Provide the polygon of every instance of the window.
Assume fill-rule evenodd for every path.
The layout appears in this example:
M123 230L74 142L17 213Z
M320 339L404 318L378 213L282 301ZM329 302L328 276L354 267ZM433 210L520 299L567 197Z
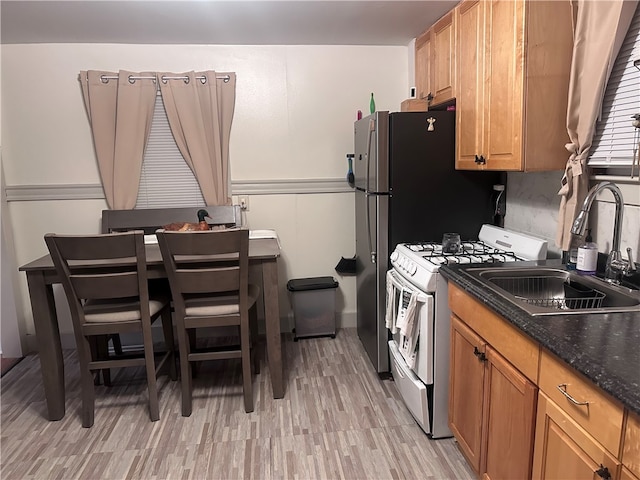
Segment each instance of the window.
M601 119L597 122L595 135L588 163L594 174L620 175L627 178L633 177L636 181L639 177L639 166L638 151L640 139L640 128L634 126L634 121L640 122L640 7L636 7L635 14L615 62L605 93Z
M138 195L135 209L150 208L204 206L205 202L198 183L193 173L185 161L177 146L171 131L161 95L157 94L148 143L144 154Z

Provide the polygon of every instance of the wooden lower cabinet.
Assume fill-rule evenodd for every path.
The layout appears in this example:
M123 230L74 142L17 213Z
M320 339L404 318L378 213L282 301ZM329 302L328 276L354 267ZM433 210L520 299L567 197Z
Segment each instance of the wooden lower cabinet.
M483 444L485 448L481 456L480 470L484 479L527 479L531 477L531 471L535 425L535 417L538 388L517 370L495 350L488 345L487 349L485 373L483 424Z
M453 314L451 320L450 380L449 409L449 426L458 442L461 450L476 473L480 471L480 463L482 432L482 412L484 396L484 379L485 367L480 357L485 355L486 343L472 330Z
M615 480L619 478L621 466L620 462L574 421L567 414L541 391L539 395L535 442L535 451L533 465L533 479L559 480L582 479L606 479Z
M533 447L537 387L525 377L460 319L452 314L449 423L462 451L474 470L484 478L492 480L530 478Z
M556 480L640 480L640 417L603 391L590 380L519 331L511 324L457 286L449 283L449 305L452 311L451 322L449 412L449 424L461 450L470 465L482 480L516 479Z

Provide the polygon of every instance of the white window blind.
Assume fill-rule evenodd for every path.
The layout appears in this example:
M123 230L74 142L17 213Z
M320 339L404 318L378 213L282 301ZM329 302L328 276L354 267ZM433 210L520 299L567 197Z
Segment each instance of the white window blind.
M177 146L171 131L161 95L157 94L153 117L147 146L144 154L138 196L135 208L153 208L199 206L204 206L205 202L198 183L193 173L185 161Z
M596 125L596 131L588 164L598 173L605 173L638 176L638 144L640 140L640 128L636 128L633 124L635 115L640 115L640 7L637 7L629 29L617 57L608 83L603 101L602 115Z

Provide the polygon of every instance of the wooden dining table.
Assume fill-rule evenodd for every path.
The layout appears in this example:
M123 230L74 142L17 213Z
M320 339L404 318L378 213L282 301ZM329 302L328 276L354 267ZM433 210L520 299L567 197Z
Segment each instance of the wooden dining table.
M26 274L40 359L41 370L49 420L61 420L65 414L65 389L64 366L60 334L52 286L61 282L49 254L20 267ZM264 306L267 356L274 399L284 397L282 354L279 310L277 260L280 255L280 248L277 238L250 238L249 245L249 264L257 266L261 269L263 302ZM147 244L146 250L148 278L167 278L158 244Z

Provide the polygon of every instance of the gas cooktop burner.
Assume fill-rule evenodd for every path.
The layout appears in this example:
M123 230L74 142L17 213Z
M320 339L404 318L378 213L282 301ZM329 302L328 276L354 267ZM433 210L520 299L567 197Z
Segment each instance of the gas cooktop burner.
M454 254L448 254L437 256L432 256L428 257L428 260L433 263L439 265L463 264L474 263L491 263L515 261L520 260L516 255L510 252L494 252L496 253L476 254L462 254L458 253Z
M430 292L436 288L436 281L438 270L442 266L461 264L502 263L526 260L540 260L546 257L547 248L546 241L515 232L488 225L483 225L477 239L462 241L456 253L445 253L440 242L433 241L402 243L398 244L390 256L391 264L396 272L423 291Z
M458 251L453 253L443 252L443 248L441 244L437 243L423 243L406 244L406 247L420 255L426 258L433 256L447 255L471 255L499 253L503 253L506 251L492 247L481 241L467 241L461 243Z
M453 253L444 253L441 244L428 242L410 244L406 244L406 247L418 256L423 258L427 261L437 265L463 264L474 263L489 263L513 261L520 260L514 253L492 247L481 241L466 241L461 243L459 250Z

